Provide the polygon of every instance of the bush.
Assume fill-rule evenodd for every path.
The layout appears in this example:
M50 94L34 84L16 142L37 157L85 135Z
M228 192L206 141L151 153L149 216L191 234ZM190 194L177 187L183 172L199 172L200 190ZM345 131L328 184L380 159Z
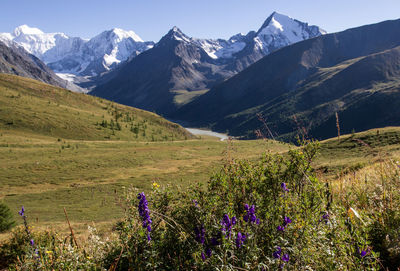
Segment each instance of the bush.
M10 230L15 224L11 211L7 205L1 202L0 203L0 233Z
M314 175L311 163L317 151L317 144L307 144L302 150L290 151L288 156L268 155L258 163L239 161L226 165L220 173L212 177L207 187L198 186L186 191L174 190L167 188L155 188L148 198L143 194L139 194L132 189L127 195L127 215L125 220L118 224L119 241L121 245L115 248L108 258L108 264L112 263L116 270L252 270L275 270L279 269L292 270L306 269L319 270L374 270L378 268L377 255L371 248L366 230L361 221L348 213L349 206L344 205L340 202L333 202L329 186L319 182Z

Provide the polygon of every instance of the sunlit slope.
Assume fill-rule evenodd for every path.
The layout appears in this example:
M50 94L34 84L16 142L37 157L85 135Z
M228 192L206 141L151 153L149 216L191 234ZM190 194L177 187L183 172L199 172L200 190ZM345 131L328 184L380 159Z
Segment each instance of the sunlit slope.
M68 139L91 140L125 140L148 141L183 140L193 136L180 126L168 121L153 113L118 104L102 99L83 94L79 94L34 80L12 75L0 74L0 129L15 130Z

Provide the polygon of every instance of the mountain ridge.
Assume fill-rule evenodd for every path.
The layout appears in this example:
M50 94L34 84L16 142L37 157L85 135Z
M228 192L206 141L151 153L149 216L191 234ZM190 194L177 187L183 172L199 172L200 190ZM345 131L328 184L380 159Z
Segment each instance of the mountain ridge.
M400 20L393 20L351 29L306 40L280 49L257 62L233 77L215 87L194 101L182 107L172 118L181 117L183 121L191 121L200 126L207 126L223 132L229 131L232 135L245 135L249 137L255 137L254 130L262 129L257 113L262 114L266 119L268 126L283 137L289 138L297 128L293 117L295 116L318 138L324 138L334 136L335 124L334 120L336 112L343 113L353 104L357 104L355 98L349 100L349 94L357 90L365 96L369 91L376 92L379 97L396 97L396 82L390 78L381 75L389 74L387 70L400 69L395 47L400 46ZM318 100L320 105L328 103L325 108L329 118L325 118L326 123L330 123L329 133L322 133L323 129L316 126L318 108L311 106L311 102L318 97L322 96L326 98L336 93L339 102ZM388 50L394 59L386 58L380 63L373 62L375 66L360 64ZM385 93L380 88L374 87L374 83L379 84L392 84L393 93ZM346 129L368 129L373 127L358 125L348 122ZM327 81L326 76L337 79ZM353 69L353 73L348 73L346 69ZM274 69L278 64L281 69ZM374 103L369 98L368 103ZM308 108L298 108L303 105ZM363 61L357 58L366 58ZM381 126L386 126L382 121ZM344 103L342 107L337 106ZM358 114L353 110L353 114Z
M277 47L285 46L294 40L288 38L281 32L287 29L284 22L277 31L276 39L272 39L275 43L268 47L268 38L275 33L263 35L259 43L266 47L256 47L256 31L251 31L246 35L236 34L228 40L212 40L192 38L184 34L176 25L151 49L130 60L119 68L111 72L111 79L95 88L91 94L120 102L121 103L153 111L168 116L184 104L204 94L208 89L232 76L257 60ZM288 30L303 31L301 38L308 37L302 28L309 25L305 23L301 24L290 17L274 13L270 17L278 16L288 22ZM326 32L313 25L311 29L319 29L318 33L314 31L312 35L321 35ZM291 26L297 26L296 30Z

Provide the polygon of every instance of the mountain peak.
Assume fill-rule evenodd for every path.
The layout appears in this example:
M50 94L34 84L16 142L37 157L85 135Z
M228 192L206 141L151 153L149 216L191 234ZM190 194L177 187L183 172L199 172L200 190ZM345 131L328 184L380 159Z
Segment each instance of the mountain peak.
M16 29L15 27L14 34L16 36L20 36L22 34L45 34L41 30L37 28L29 27L29 26L25 24L20 26L19 25Z
M121 39L126 38L131 38L136 42L145 42L133 31L127 31L120 28L113 28L113 29L109 31L113 33Z
M177 26L175 26L167 33L166 37L168 37L175 40L182 41L190 42L190 38L183 33Z
M272 26L277 28L281 28L282 24L286 22L292 22L296 21L292 18L286 15L278 13L279 12L274 11L265 21L259 30L259 32L267 27Z

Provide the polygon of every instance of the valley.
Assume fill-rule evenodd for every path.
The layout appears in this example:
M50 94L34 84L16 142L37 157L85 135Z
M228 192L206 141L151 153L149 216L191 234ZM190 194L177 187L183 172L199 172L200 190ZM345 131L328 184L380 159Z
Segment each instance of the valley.
M381 21L330 33L317 26L274 12L255 30L219 38L191 37L174 24L187 20L186 14L175 15L180 6L173 6L174 19L163 26L146 13L145 23L139 24L141 31L156 21L159 41L145 41L133 31L118 27L108 28L107 20L114 21L124 13L107 14L89 38L41 29L24 24L0 34L0 271L61 270L221 270L225 271L306 270L399 270L400 254L400 19ZM220 25L235 32L234 22L243 20L244 13ZM134 4L128 12L130 20L141 16Z

